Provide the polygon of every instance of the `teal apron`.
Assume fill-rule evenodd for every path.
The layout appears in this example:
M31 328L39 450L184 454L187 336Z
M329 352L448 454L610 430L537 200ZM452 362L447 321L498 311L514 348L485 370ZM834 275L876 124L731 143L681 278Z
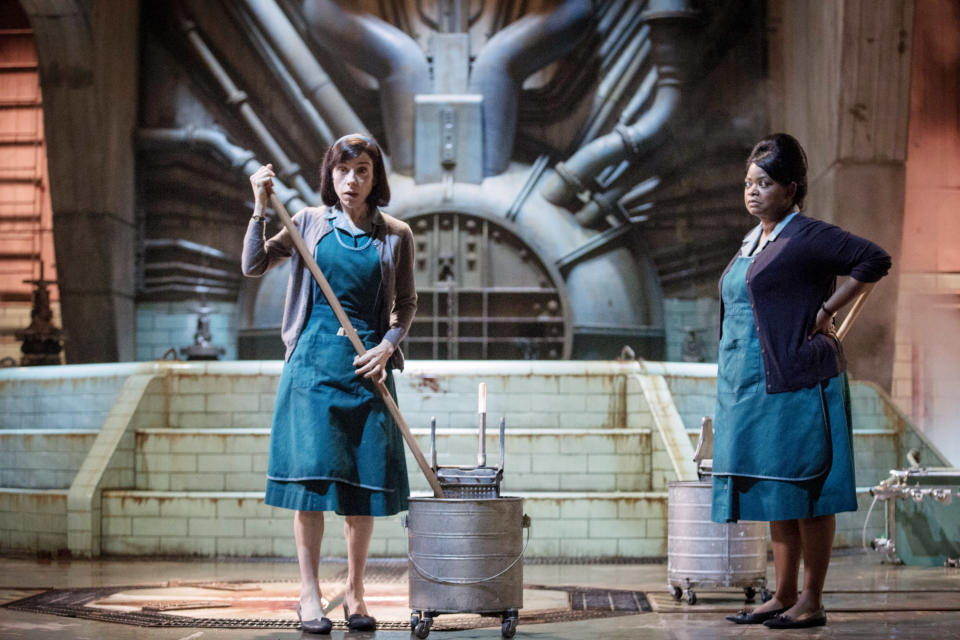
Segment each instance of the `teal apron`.
M268 505L304 511L333 511L342 515L391 515L407 509L409 491L402 436L373 383L356 375L353 360L356 354L348 338L337 334L341 326L315 281L311 306L306 323L289 361L285 363L279 384L272 425L265 501ZM318 263L367 349L381 342L375 331L381 281L379 257L369 235L355 236L336 228L322 237L314 252ZM396 399L392 371L386 385Z
M757 331L746 284L746 274L752 258L740 256L724 277L721 288L724 311L718 361L717 402L714 420L713 497L712 520L718 522L743 520L770 521L796 519L856 510L856 502L851 433L849 425L846 375L842 374L812 387L784 393L768 394Z

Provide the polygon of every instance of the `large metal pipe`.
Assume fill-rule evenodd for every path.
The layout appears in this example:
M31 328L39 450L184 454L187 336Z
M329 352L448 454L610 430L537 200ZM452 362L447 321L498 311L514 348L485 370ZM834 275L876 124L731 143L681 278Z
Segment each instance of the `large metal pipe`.
M483 95L484 176L499 175L506 170L511 158L516 128L520 89L525 78L571 51L587 33L587 28L593 16L594 4L592 0L566 0L558 9L547 15L528 15L500 31L489 40L477 56L470 81L471 92Z
M138 147L145 150L159 150L182 149L186 147L197 146L214 152L231 167L248 175L253 173L262 163L255 158L255 154L251 151L230 143L225 134L213 129L188 127L181 129L138 129L137 134ZM296 211L308 206L304 194L288 187L279 178L273 178L273 189L287 208Z
M331 55L343 59L375 77L379 81L381 104L386 140L393 162L394 171L408 175L413 173L414 155L415 96L432 92L429 68L426 55L414 40L396 27L371 15L357 15L346 12L331 0L308 0L304 5L304 15L319 44Z
M651 0L643 20L649 24L652 45L651 56L657 69L656 96L650 108L637 122L630 126L617 125L614 132L601 137L580 149L565 162L558 163L553 174L546 179L541 193L549 202L562 206L569 206L576 201L578 192L593 190L593 180L606 167L629 157L644 157L666 139L669 123L676 112L681 98L682 91L695 49L692 45L690 26L698 14L690 7L690 0Z
M349 133L366 131L365 126L314 57L300 35L274 0L246 0L245 5L250 15L256 20L280 57L291 71L311 102L316 108L324 122L328 124L336 138ZM329 145L334 140L324 141Z
M289 157L270 132L248 102L248 96L233 81L229 74L210 49L199 33L195 23L181 15L179 18L181 27L189 41L203 62L227 95L227 103L237 109L241 117L275 162L280 176L288 177L300 192L312 203L320 200L301 174L301 168Z
M300 114L304 121L313 132L315 139L325 146L329 145L338 137L323 119L313 102L305 96L299 82L291 73L255 20L238 5L227 2L224 7L247 34L263 61L277 77L289 101Z

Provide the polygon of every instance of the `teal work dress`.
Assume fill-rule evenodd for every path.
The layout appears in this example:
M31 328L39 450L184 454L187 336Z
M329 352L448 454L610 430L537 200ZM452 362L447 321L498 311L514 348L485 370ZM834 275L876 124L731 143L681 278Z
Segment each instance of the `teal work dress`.
M718 368L718 395L714 422L715 436L713 466L712 520L721 523L741 520L770 521L798 519L857 510L846 375L841 374L812 387L784 393L767 394L760 344L747 290L746 277L752 258L740 255L722 280L721 288L724 308Z
M307 322L280 379L272 426L265 501L268 505L304 511L333 511L342 515L392 515L408 508L409 488L401 434L372 382L356 375L353 360L356 354L347 336L339 335L340 324L315 281ZM317 261L367 349L372 348L381 340L375 331L382 275L377 252L368 234L352 235L334 223L334 229L321 238L314 252ZM392 372L388 375L387 387L396 398Z

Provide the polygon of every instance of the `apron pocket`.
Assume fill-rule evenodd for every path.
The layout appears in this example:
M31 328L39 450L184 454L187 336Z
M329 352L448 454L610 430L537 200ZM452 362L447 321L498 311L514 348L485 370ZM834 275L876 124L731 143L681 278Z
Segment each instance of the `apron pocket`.
M720 367L718 371L718 393L734 394L764 390L764 382L762 358L758 349L749 349L747 341L732 337L725 345L721 345Z
M356 375L353 363L356 352L347 337L330 334L316 333L312 335L302 336L291 359L294 369L291 373L291 383L294 388L305 389L312 389L323 386L354 395L361 395L370 393L363 383L362 379Z

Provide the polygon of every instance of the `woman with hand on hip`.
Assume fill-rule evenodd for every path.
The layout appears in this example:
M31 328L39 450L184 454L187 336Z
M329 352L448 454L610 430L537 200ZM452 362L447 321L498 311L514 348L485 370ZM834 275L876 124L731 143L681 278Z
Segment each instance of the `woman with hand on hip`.
M794 137L775 133L756 144L748 158L744 188L746 210L759 220L721 276L721 330L713 469L712 519L716 522L769 521L776 574L776 590L772 598L752 611L743 610L727 619L739 624L763 624L772 628L812 627L827 623L821 597L835 533L835 513L857 509L846 364L833 324L834 315L868 286L886 275L892 263L887 252L871 242L801 213L807 188L805 152ZM798 592L800 559L804 564L804 587ZM836 276L850 276L837 288Z
M291 263L281 334L286 347L285 363L279 385L272 423L265 504L294 510L294 530L301 577L301 593L297 611L304 632L329 634L332 623L324 615L317 573L324 527L323 511L332 511L345 516L344 532L348 551L348 578L342 607L350 630L373 630L377 624L364 603L363 575L375 516L389 516L407 509L409 489L401 434L373 382L382 381L396 398L391 368L403 368L403 357L397 345L407 333L416 311L417 299L414 282L413 237L409 225L378 210L391 199L380 146L365 135L353 134L340 138L326 151L321 168L321 195L325 206L304 208L292 218L368 351L358 357L321 291L294 247L291 235L286 228L267 240L262 219L274 175L271 165L262 166L250 177L255 197L254 213L244 240L242 273L257 277L289 258Z

